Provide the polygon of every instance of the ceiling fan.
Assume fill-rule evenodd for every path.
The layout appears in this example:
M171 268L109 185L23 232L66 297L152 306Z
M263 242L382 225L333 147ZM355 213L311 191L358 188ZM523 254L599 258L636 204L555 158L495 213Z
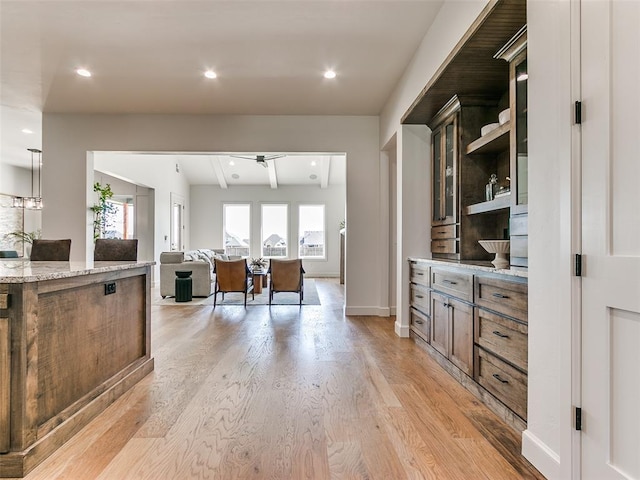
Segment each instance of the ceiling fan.
M253 157L238 155L230 155L231 157L244 159L255 160L257 164L263 166L264 168L268 168L267 160L273 160L279 158L285 157L287 155L257 155Z

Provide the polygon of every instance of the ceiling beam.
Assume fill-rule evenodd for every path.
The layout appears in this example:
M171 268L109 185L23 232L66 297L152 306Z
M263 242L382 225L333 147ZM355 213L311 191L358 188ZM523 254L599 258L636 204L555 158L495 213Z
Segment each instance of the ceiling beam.
M331 157L329 156L325 156L321 158L321 173L320 178L321 182L320 183L321 189L327 189L329 182L329 176Z
M216 156L210 156L209 159L212 167L217 178L219 184L222 189L227 189L228 187L221 165L219 158Z
M278 187L277 178L277 174L275 164L275 160L268 160L270 161L266 161L268 169L268 173L269 177L270 185L272 189L277 189Z

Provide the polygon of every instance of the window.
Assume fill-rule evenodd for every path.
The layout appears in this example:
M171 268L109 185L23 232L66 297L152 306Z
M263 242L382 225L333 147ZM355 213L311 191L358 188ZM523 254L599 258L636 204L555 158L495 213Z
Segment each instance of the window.
M134 238L134 207L132 198L122 198L107 201L107 216L104 235L103 238L124 239L129 239Z
M288 256L288 204L262 204L262 213L261 217L262 225L262 236L261 240L262 256L276 258Z
M324 205L299 205L299 258L325 258L325 209Z
M226 255L238 255L247 258L250 254L250 233L251 227L250 204L223 204L223 243Z

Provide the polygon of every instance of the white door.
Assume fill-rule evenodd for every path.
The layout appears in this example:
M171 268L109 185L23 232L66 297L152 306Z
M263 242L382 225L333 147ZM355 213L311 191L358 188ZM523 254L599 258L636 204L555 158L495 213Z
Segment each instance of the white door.
M582 364L582 478L602 480L613 479L640 479L640 2L636 0L588 0L581 3L581 43L583 118L582 133L583 205L583 252L586 261L583 281Z
M175 251L184 250L184 200L182 196L174 193L170 193L171 201L171 221L170 250Z

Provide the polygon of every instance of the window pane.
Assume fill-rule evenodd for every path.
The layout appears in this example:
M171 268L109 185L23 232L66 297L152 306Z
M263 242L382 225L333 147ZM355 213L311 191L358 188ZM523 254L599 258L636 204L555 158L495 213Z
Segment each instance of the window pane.
M134 211L132 199L123 199L122 202L113 200L107 201L107 206L104 236L103 238L124 239L134 238Z
M300 205L299 210L299 258L325 258L325 216L324 205Z
M250 204L223 204L223 242L226 255L238 255L244 257L250 256Z
M287 234L288 230L288 205L284 204L263 204L261 220L262 222L262 257L288 257L288 238Z

